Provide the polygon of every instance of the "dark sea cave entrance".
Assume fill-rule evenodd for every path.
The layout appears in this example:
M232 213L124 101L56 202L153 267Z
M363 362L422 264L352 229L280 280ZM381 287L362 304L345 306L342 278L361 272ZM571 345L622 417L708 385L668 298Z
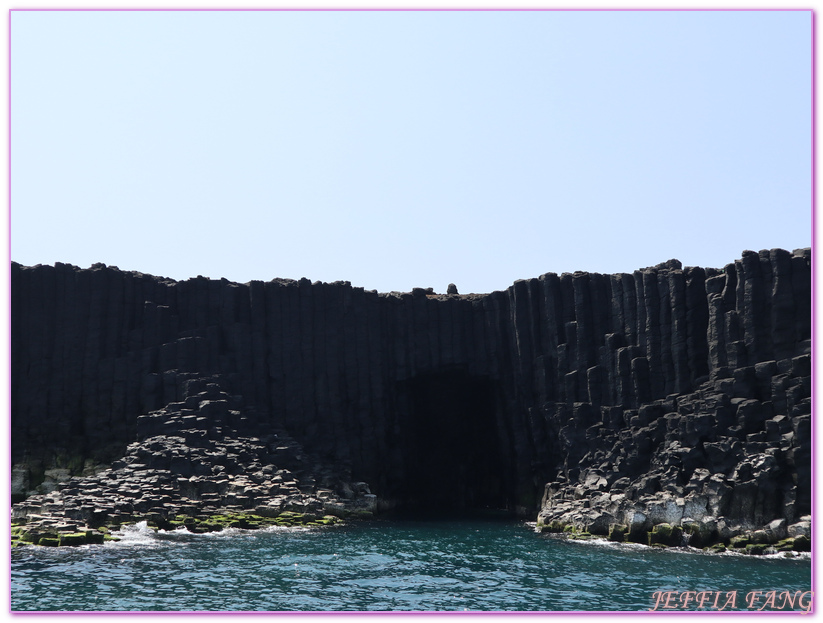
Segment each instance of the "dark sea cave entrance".
M450 370L417 376L398 385L398 398L401 420L401 438L399 443L405 468L400 476L391 486L400 513L435 517L497 514L513 507L507 496L506 471L502 457L496 415L498 400L496 385L491 378L474 376L460 370Z

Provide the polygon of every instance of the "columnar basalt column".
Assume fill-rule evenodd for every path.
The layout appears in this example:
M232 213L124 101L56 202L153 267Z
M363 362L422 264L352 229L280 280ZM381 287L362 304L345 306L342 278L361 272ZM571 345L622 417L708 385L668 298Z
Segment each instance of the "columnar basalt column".
M500 476L493 503L525 509L546 483L584 457L598 457L601 465L643 465L648 458L627 450L611 458L598 444L607 430L652 444L701 430L702 418L681 424L662 417L645 421L665 400L696 404L692 396L709 391L729 397L724 408L737 418L735 398L774 401L767 416L793 418L807 416L806 385L795 358L808 356L810 345L810 251L750 251L721 269L684 268L675 260L628 274L548 273L490 294L438 294L431 288L380 294L344 282L326 283L277 279L240 284L200 277L179 282L100 265L83 270L70 265L11 267L12 462L30 471L29 490L42 481L46 470L63 469L76 473L97 462L112 462L135 439L137 418L181 399L192 379L219 376L226 392L243 407L242 425L259 433L282 426L306 448L381 490L399 496L421 459L413 448L440 446L406 438L425 408L451 418L443 404L456 405L457 421L445 429L469 462L473 425L488 429L476 439L493 454ZM790 443L781 419L762 431L730 430L743 443ZM477 487L461 483L468 504L482 504ZM414 398L416 390L430 392L425 400ZM584 444L567 457L568 444Z

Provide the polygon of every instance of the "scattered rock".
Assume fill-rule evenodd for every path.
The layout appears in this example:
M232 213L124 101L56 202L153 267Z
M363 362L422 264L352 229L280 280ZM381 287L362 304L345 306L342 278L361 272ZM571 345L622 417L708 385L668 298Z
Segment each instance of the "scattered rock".
M208 425L221 424L221 433L197 428L199 421L185 418L186 406L176 402L142 417L140 428L146 437L128 446L126 455L117 462L117 466L92 476L70 478L48 493L34 495L12 506L12 546L28 543L47 546L70 546L103 543L109 531L124 524L145 521L151 526L164 529L183 527L193 532L206 532L231 527L251 529L272 525L326 526L337 523L343 518L368 518L376 511L377 501L365 482L336 482L312 469L318 463L282 430L263 439L244 435L226 424L233 416L226 399L214 400L215 389L196 395L200 413L209 412ZM334 489L345 491L348 497L338 496ZM325 470L338 475L345 470ZM155 434L160 425L164 434Z

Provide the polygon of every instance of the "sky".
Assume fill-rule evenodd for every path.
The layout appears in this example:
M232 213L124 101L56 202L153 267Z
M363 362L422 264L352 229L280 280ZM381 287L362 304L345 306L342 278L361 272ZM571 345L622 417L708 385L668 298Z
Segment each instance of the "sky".
M201 275L241 282L282 278L346 282L384 292L431 286L438 293L454 282L461 293L503 290L516 280L553 272L628 272L676 257L688 266L722 267L740 257L742 250L808 247L812 236L812 13L804 11L39 11L11 11L10 147L11 259L26 265L68 263L85 268L97 262L180 280Z

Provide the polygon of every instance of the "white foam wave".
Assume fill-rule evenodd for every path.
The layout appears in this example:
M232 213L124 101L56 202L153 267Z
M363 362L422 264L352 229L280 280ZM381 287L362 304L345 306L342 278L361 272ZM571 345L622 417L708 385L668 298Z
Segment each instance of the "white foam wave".
M154 543L156 540L156 531L148 526L146 521L142 521L135 524L122 526L119 530L111 532L112 536L121 540L117 541L110 541L109 544L137 545Z
M628 542L619 543L610 541L603 537L596 537L588 539L575 539L569 538L564 535L560 535L560 539L566 542L595 547L604 547L619 551L625 549L655 551L661 551L697 555L743 557L755 560L769 560L790 558L802 560L811 558L811 554L807 552L790 552L791 556L786 556L786 552L777 552L772 554L754 555L728 548L723 552L709 552L701 549L682 546L680 547L657 548L640 543Z

